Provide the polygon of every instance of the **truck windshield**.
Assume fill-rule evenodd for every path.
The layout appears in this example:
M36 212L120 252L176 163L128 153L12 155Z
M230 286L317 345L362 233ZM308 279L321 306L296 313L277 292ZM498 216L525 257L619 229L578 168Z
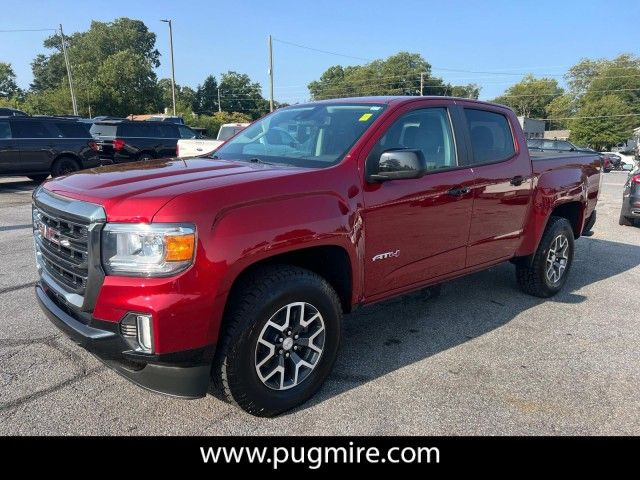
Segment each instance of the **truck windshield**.
M337 164L382 112L386 106L379 104L360 104L330 103L325 104L291 107L279 110L248 127L217 150L213 157L223 159L286 164L304 167L321 168Z

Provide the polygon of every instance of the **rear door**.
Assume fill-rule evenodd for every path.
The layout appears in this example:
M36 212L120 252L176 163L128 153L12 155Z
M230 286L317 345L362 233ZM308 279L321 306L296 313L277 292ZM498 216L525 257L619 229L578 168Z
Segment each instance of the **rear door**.
M167 123L159 123L157 129L162 139L158 154L159 157L175 157L177 144L180 135L177 124L165 122Z
M21 166L19 149L17 140L12 136L11 123L8 119L0 119L0 174L9 174L20 173Z
M473 211L469 236L466 266L470 267L512 257L519 244L531 198L532 180L532 169L526 146L520 147L514 137L514 128L504 110L483 106L482 109L471 107L463 109L466 126L466 135L471 153L470 160L474 175L473 194Z
M13 135L18 139L18 144L21 154L21 163L24 170L28 172L40 172L49 170L55 154L55 143L58 133L52 126L50 121L41 119L31 118L26 118L22 119L14 119L12 126Z
M368 173L377 173L371 170L383 151L406 148L421 150L426 159L429 171L421 178L405 180L394 180L381 183L365 183L363 216L365 233L365 296L369 301L388 293L413 288L430 279L446 275L463 269L465 265L465 256L473 203L470 188L474 179L471 168L464 165L466 152L464 145L457 144L456 139L460 138L449 107L451 103L430 101L419 108L414 107L400 114L384 131L370 150L365 167Z

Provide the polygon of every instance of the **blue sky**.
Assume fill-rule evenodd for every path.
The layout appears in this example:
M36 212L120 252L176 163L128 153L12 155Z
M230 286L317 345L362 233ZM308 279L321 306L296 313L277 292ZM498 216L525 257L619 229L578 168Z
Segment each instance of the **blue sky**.
M162 54L159 78L170 76L167 26L158 19L172 17L174 24L174 42L177 83L195 87L207 75L232 70L246 73L267 88L267 36L319 49L367 59L384 58L401 50L421 53L433 67L434 73L453 83L475 82L482 86L481 99L493 98L521 77L517 74L530 72L560 79L563 73L581 58L613 57L622 52L640 54L640 0L558 0L518 1L499 0L471 1L389 0L348 1L324 0L214 1L118 0L62 1L22 0L3 7L0 29L54 28L62 22L66 33L88 29L91 20L109 21L120 16L142 19L157 36L157 47ZM275 96L277 100L291 102L308 99L307 84L333 64L357 64L363 61L303 49L275 41L274 47ZM31 79L30 62L37 53L44 52L42 42L48 32L0 33L0 61L11 62L22 87L27 87ZM500 76L494 72L513 73Z

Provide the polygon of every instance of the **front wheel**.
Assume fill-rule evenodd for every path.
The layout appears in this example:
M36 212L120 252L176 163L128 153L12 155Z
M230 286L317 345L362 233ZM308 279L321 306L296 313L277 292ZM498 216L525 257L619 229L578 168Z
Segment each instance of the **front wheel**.
M549 220L537 250L531 262L516 265L516 277L519 285L524 292L539 297L545 298L555 295L561 290L565 283L572 264L574 249L574 236L572 226L566 218L552 216Z
M54 162L51 168L51 177L57 177L70 174L80 169L78 162L73 158L64 156L58 159Z
M337 354L341 336L341 305L336 293L326 280L310 271L295 267L282 265L259 269L246 276L234 289L224 321L223 330L212 373L214 382L222 391L227 399L253 415L270 417L290 409L304 402L318 390L332 369Z

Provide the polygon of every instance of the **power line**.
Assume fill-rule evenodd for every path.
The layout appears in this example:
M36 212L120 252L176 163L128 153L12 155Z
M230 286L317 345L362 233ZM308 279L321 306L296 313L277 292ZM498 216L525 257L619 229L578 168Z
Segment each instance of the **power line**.
M348 58L364 61L373 61L371 59L349 55L315 48L283 40L275 38L272 39L279 43L285 44L303 49L309 50L321 53Z
M589 119L604 118L623 117L640 116L640 113L630 113L628 114L616 114L612 115L590 116L585 116L563 117L546 118L536 119L537 120L544 120L548 121L561 120Z
M42 28L40 29L8 29L0 30L0 33L8 33L27 32L34 32L53 31L57 31L57 29L53 28Z

